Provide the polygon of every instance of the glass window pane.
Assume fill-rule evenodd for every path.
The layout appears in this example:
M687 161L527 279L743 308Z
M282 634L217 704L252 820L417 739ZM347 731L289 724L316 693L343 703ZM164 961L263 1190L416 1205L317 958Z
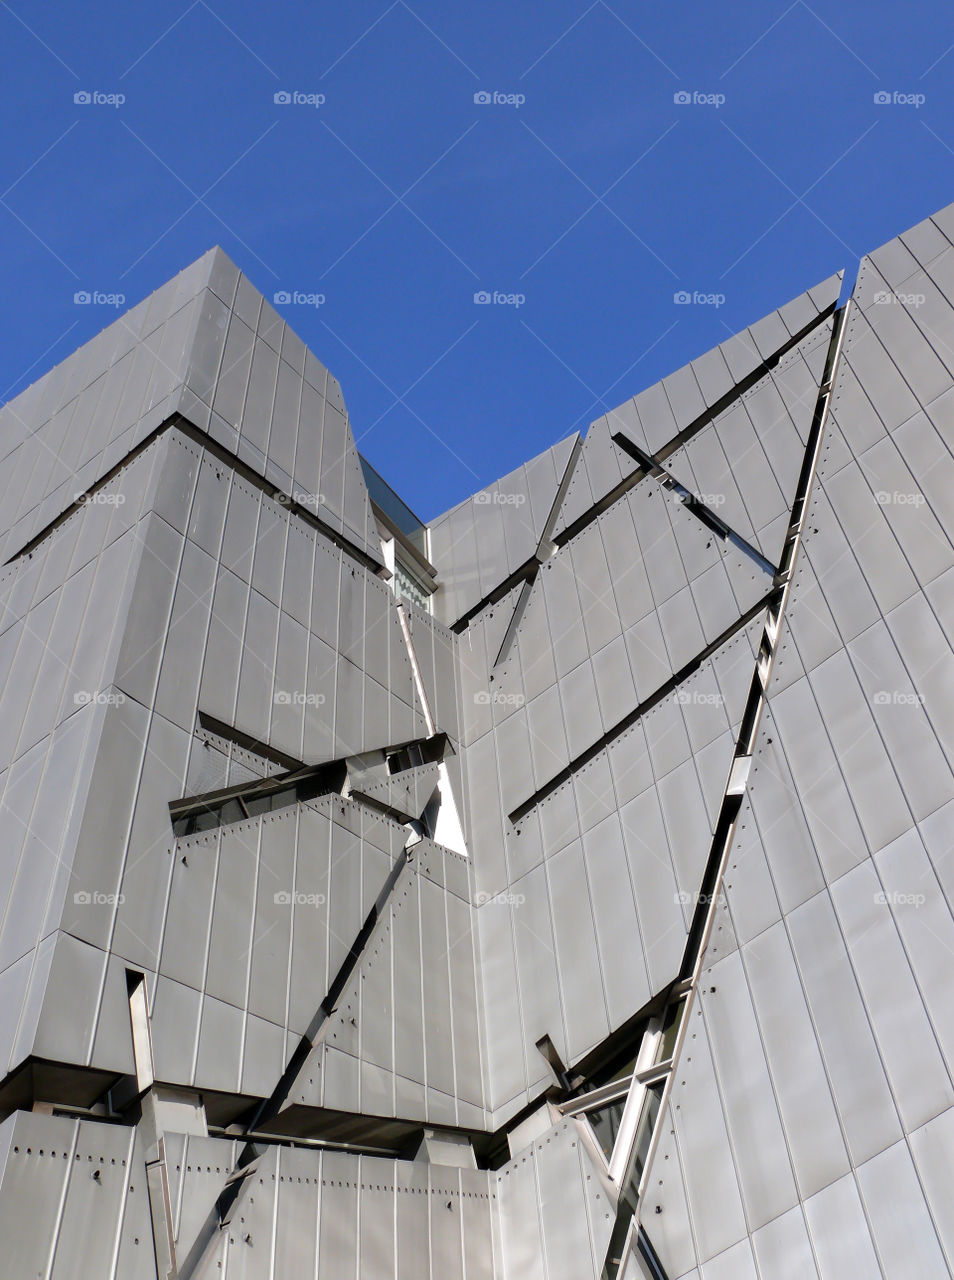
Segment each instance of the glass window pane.
M668 1061L672 1057L682 1016L686 1003L684 998L668 1006L665 1012L662 1031L655 1058L656 1063Z
M245 815L237 798L233 798L223 802L220 812L220 819L222 824L232 823L243 819Z
M606 1107L585 1113L608 1161L611 1159L625 1104L625 1098Z
M220 825L219 809L216 807L201 810L192 815L192 832L199 832L212 829Z
M648 1153L656 1122L659 1113L664 1082L660 1081L647 1089L637 1131L629 1190L631 1191L634 1202Z

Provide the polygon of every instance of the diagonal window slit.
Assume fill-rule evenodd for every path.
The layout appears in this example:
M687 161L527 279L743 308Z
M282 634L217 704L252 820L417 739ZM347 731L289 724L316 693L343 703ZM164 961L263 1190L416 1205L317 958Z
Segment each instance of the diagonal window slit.
M430 737L312 766L295 762L281 773L171 802L169 806L174 835L178 838L210 830L330 794L350 795L353 781L363 783L368 777L381 781L425 764L442 762L448 747L447 734L439 733ZM384 802L376 803L356 786L354 799L387 814L391 808ZM237 741L252 741L249 736L214 721L221 736ZM257 743L259 753L271 760L286 762L291 759ZM209 721L200 715L201 726L208 729Z
M739 551L750 558L767 574L774 579L778 569L762 553L739 535L702 500L693 494L663 467L657 459L645 452L622 432L615 432L612 437L614 443L636 461L645 472L659 480L663 487L674 492L678 501L708 529L724 542L730 543Z

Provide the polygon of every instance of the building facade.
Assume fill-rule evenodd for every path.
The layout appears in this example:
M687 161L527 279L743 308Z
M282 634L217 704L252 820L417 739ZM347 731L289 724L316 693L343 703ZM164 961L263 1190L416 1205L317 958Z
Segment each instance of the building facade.
M0 1229L4 1278L435 1280L934 1280L954 1271L954 205L864 258L854 284L830 278L425 526L357 453L339 384L220 249L206 255L0 409Z

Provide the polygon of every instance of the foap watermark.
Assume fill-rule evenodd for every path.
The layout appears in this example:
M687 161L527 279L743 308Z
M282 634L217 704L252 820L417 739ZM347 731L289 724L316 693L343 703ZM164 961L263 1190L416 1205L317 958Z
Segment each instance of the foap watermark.
M298 891L278 891L273 896L273 900L276 905L308 906L316 908L322 906L326 903L326 894L306 893Z
M73 901L75 905L121 905L125 900L125 895L121 893L109 893L97 890L82 890L73 893Z
M126 697L123 693L116 691L100 691L80 690L74 693L73 701L76 706L94 705L99 706L122 706L126 701Z
M524 706L526 700L525 695L516 693L506 693L501 690L480 690L474 694L474 704L480 706L490 705L501 706L507 706L516 708Z
M74 92L73 101L75 105L109 106L117 109L126 103L126 96L122 93L111 93L98 90L83 90Z
M297 290L281 290L274 293L273 300L276 306L284 306L288 305L321 307L327 299L323 293L302 291Z
M296 89L276 91L273 95L273 101L275 105L286 105L305 106L317 108L326 104L326 95L322 93L300 91Z
M324 706L327 697L321 693L312 693L301 691L292 691L280 690L275 693L273 701L277 705L308 706Z
M482 491L474 496L474 503L482 505L509 506L518 507L524 505L527 499L525 494L519 493L507 493Z
M120 292L108 292L96 290L81 290L74 292L73 299L74 305L110 306L116 308L124 306L126 302L126 295Z
M492 291L482 290L475 293L473 298L475 305L486 305L509 306L519 309L526 301L526 296L522 293L507 293L496 290Z
M882 690L875 693L872 698L873 705L882 706L890 705L913 706L923 705L924 700L923 696L915 692L896 690L890 691Z
M281 493L275 494L275 501L282 505L316 508L325 504L324 496L320 493L316 494L302 491L295 491L291 494Z
M875 105L893 105L912 106L918 109L926 103L926 96L922 93L913 93L896 90L890 91L883 90L874 92L873 101Z
M718 308L725 304L726 298L724 294L716 292L708 293L697 290L693 291L681 290L674 293L673 300L675 305L691 305L710 306Z
M505 891L491 893L484 891L479 891L475 896L475 902L477 906L486 905L494 905L516 907L522 906L527 900L524 894Z
M674 105L698 105L719 108L725 104L726 98L724 94L710 92L681 90L674 93L673 98Z
M708 507L716 508L725 504L727 496L723 493L708 493L692 494L679 490L673 490L671 500L682 505L691 505L698 504Z
M712 903L714 899L713 895L696 892L680 891L673 895L673 900L676 904L686 906L694 906L699 904L708 905Z
M875 904L893 906L899 905L912 906L919 909L926 901L926 896L921 893L908 893L896 891L877 891L873 897Z
M126 495L122 493L108 492L82 492L74 495L74 501L77 505L86 506L123 506L126 500Z
M679 689L674 696L675 702L681 705L690 705L715 706L724 704L724 698L720 693L716 693L693 690Z
M874 496L877 503L882 506L893 505L902 505L918 507L925 504L926 499L923 493L917 492L890 491L876 491Z
M922 293L908 293L889 291L878 291L873 296L873 305L886 305L895 304L904 306L908 308L918 308L926 303L926 295Z
M498 105L512 107L518 109L525 104L526 98L524 94L520 93L481 90L474 93L473 100L476 105Z

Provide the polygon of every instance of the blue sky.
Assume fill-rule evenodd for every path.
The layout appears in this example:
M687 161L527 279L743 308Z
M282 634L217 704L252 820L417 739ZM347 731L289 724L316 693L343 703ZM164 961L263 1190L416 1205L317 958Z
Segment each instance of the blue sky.
M217 242L264 292L323 297L279 308L342 382L359 448L426 520L841 267L954 199L954 12L927 2L760 3L648 5L631 0L485 0L480 5L414 0L258 4L192 0L162 6L99 1L31 6L15 0L0 11L5 86L0 207L0 274L8 323L0 353L0 400L6 400L115 317L111 304L76 305L76 291L123 294L130 306ZM707 299L687 306L673 300L682 291Z

